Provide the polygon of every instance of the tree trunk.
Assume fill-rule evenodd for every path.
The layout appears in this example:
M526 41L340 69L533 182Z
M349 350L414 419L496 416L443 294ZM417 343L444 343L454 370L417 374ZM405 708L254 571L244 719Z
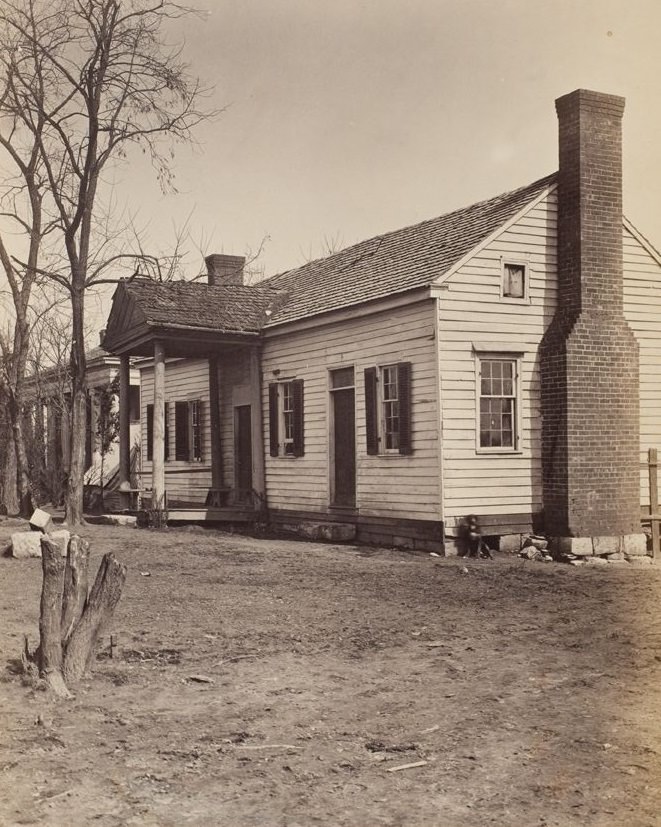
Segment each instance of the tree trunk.
M65 570L61 624L61 636L62 644L66 646L69 638L83 612L88 593L89 542L74 534L70 539Z
M64 562L59 547L46 536L42 536L41 541L43 579L40 610L40 643L38 651L38 665L40 675L59 697L71 697L63 678L62 664L61 619L64 584Z
M98 639L111 617L120 598L126 575L126 567L115 559L113 554L109 552L104 555L82 616L72 633L67 644L64 662L64 676L67 683L76 682L90 669L94 659Z
M87 422L86 399L86 390L84 386L74 387L72 402L72 407L70 439L70 468L65 503L65 520L69 526L74 527L83 523L83 495L85 464L85 447Z
M29 518L34 509L31 486L28 471L28 462L22 426L22 406L21 402L22 390L22 382L18 382L16 387L9 395L9 410L12 427L12 431L16 471L18 510L21 517Z
M65 501L65 519L69 526L83 525L83 496L85 465L85 450L87 426L87 390L85 348L83 327L84 309L84 290L73 290L72 295L72 317L73 337L70 362L72 387L72 399L70 429L70 458L68 483Z
M9 515L18 515L20 508L18 495L17 476L17 465L15 447L13 439L8 438L6 442L6 453L5 462L3 470L3 501Z

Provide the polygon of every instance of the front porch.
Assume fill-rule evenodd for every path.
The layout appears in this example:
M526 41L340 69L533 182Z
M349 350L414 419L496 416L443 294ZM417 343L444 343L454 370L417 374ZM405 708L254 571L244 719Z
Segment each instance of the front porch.
M103 345L120 358L120 441L119 488L123 510L159 512L170 521L248 522L258 520L266 508L260 358L260 326L277 293L269 289L247 288L240 284L222 285L181 282L162 283L139 279L120 283L115 294ZM143 427L139 473L131 475L128 400L129 358L141 358L141 420Z

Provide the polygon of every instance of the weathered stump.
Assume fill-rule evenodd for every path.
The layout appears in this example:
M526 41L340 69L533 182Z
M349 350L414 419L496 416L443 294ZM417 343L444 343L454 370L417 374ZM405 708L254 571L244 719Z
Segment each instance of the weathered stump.
M71 633L66 648L63 667L65 681L69 683L79 680L91 667L95 656L97 641L112 616L120 597L126 576L126 567L118 562L112 553L106 553L103 558L93 586L81 617Z
M65 698L70 695L64 680L62 670L63 663L62 654L61 621L65 566L59 547L45 535L41 539L43 581L40 608L40 643L37 655L40 675L57 695Z
M69 543L64 578L64 586L62 608L61 631L62 643L66 645L75 626L78 622L83 612L88 593L88 572L90 543L77 535L73 535Z
M112 553L104 554L92 588L88 595L89 543L76 535L71 537L65 564L58 546L46 535L41 538L43 579L40 612L40 644L32 659L37 665L40 676L59 697L71 697L69 687L91 669L95 657L98 640L110 621L121 595L126 576L126 567L117 561Z

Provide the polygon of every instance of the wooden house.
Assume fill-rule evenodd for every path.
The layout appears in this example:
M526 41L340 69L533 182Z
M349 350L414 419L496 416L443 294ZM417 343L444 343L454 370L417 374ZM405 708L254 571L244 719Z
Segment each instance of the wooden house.
M63 491L63 485L69 470L69 419L71 388L69 368L67 363L54 365L33 373L26 378L24 391L25 401L25 431L27 438L32 480L43 497L51 496L56 502ZM102 457L98 425L100 398L112 385L118 374L120 359L97 345L86 353L87 411L87 423L85 445L85 469L84 482L87 504L91 506L100 501L100 489L104 490L104 504L105 508L120 507L119 498L113 493L119 486L119 439L113 439ZM140 441L140 404L139 371L132 364L129 368L128 402L125 406L129 423L129 442L134 451L134 460L138 457L137 451Z
M477 514L485 533L503 536L539 528L560 537L638 535L647 492L642 461L648 447L661 446L661 383L661 256L621 214L621 98L579 90L556 101L560 125L560 171L531 184L443 216L376 237L249 287L243 284L242 258L215 254L207 258L208 282L157 283L139 278L119 283L103 346L120 356L125 376L130 356L142 356L143 484L177 517L218 519L265 518L276 524L313 527L319 535L438 550L468 514Z

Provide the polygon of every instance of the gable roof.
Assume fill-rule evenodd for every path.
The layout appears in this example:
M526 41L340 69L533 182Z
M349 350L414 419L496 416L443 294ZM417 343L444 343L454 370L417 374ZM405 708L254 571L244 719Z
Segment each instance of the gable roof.
M554 173L526 186L471 205L436 218L377 236L349 247L331 256L313 261L260 282L260 287L269 287L287 291L289 298L267 322L269 327L426 286L441 276L556 182L558 176Z
M276 305L281 294L271 287L234 285L229 286L211 285L201 282L174 281L159 282L144 278L136 278L123 283L127 294L142 312L146 324L151 327L167 327L204 329L232 333L255 334L260 331L267 317L267 313Z
M258 336L263 329L430 286L500 230L555 185L558 174L552 174L528 185L438 217L363 241L325 258L316 260L267 279L254 286L234 285L211 285L198 281L159 282L141 277L121 281L115 294L103 344L112 352L123 350L144 355L148 352L145 343L154 335L167 338L169 330L176 339L186 336L210 337L231 336L245 339Z

